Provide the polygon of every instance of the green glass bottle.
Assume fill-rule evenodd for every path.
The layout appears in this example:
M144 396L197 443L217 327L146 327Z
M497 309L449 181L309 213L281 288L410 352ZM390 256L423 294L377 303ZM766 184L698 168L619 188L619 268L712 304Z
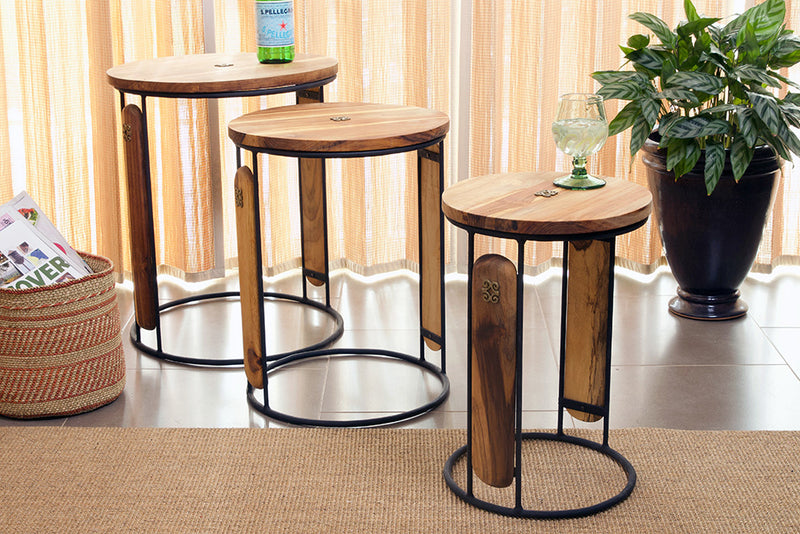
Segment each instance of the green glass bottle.
M293 0L255 0L256 11L257 56L260 63L285 63L290 62L295 58L294 41L294 23Z

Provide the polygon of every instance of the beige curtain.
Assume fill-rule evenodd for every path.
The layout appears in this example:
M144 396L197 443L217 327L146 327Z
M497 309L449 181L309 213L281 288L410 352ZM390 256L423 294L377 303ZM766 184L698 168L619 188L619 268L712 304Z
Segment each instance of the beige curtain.
M75 247L89 252L101 250L119 263L123 249L117 160L113 136L115 101L104 80L104 69L111 65L111 22L107 7L85 6L76 2L33 1L0 2L2 49L0 60L0 175L0 201L6 201L22 189L27 189ZM93 142L105 138L106 142Z
M64 2L20 0L1 2L4 86L0 91L1 106L0 125L0 150L0 202L25 188L76 249L108 255L119 269L130 269L123 155L118 142L120 99L106 80L105 71L116 64L156 56L203 52L202 1L149 0ZM152 99L147 102L151 142L154 201L157 219L156 240L160 263L177 272L197 272L213 267L209 256L207 135L204 102Z
M556 151L549 130L559 93L596 90L591 71L619 67L622 56L617 46L640 27L625 17L638 9L654 12L672 24L682 16L682 0L547 0L532 2L506 0L462 2L451 0L295 0L297 51L337 57L339 78L325 89L325 100L396 103L434 108L450 114L454 127L446 141L447 183L473 176L507 171L566 169L569 162ZM77 249L108 255L121 271L130 270L124 165L119 139L119 96L106 81L105 71L113 65L145 58L196 53L254 51L253 0L85 0L81 1L3 0L0 4L0 203L26 188ZM293 95L207 100L147 98L159 269L191 280L216 276L237 264L231 194L236 154L227 134L228 121L255 109L294 103ZM368 273L413 265L417 258L415 157L404 155L328 162L330 256L333 264ZM296 161L264 156L261 166L265 273L273 274L300 264ZM789 166L757 260L761 270L800 259L800 171ZM620 262L646 272L663 261L654 221L618 242ZM592 171L645 183L641 162L630 168L626 136L611 140L590 162ZM695 0L698 10L712 16L741 11L751 0ZM528 264L539 270L549 265L560 244L529 244ZM515 254L514 245L487 239L479 249ZM790 0L791 26L800 28L800 1ZM616 113L616 103L608 103L609 115Z

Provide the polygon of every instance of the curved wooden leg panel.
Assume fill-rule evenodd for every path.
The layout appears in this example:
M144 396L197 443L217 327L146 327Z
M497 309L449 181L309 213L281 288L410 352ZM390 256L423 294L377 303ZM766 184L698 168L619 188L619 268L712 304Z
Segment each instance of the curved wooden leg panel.
M125 105L122 114L124 148L126 165L132 268L134 287L134 302L136 322L141 328L152 330L156 328L158 319L158 303L156 259L152 210L152 197L143 114L139 107L133 104Z
M438 336L444 336L441 321L441 311L442 307L440 287L442 283L440 266L443 260L441 253L442 247L440 230L441 218L441 194L440 181L441 163L420 156L420 212L419 216L421 263L420 269L421 297L421 323L423 328ZM425 337L425 344L432 350L439 350L441 345ZM441 145L435 145L424 149L430 152L439 154Z
M257 279L261 276L261 266L255 249L261 245L257 240L258 233L255 201L257 193L252 171L247 167L240 167L235 175L236 221L242 319L243 349L244 368L249 383L256 388L263 388L261 327L263 320L263 309L262 296L259 291Z
M603 241L577 241L568 243L568 282L564 395L567 399L603 407L606 387L605 376L607 351L608 301L610 258L610 243ZM600 416L570 409L570 413L579 420L591 422L601 420Z
M303 254L304 268L327 275L327 260L325 248L325 242L326 222L324 206L324 170L325 160L317 158L301 158L300 163L300 192L302 196ZM312 285L319 286L326 282L307 275L307 279Z
M490 254L482 256L474 263L471 293L472 305L472 369L471 400L472 422L471 426L473 470L477 476L487 484L498 487L508 486L513 480L515 443L514 422L514 399L516 367L516 313L517 309L516 272L513 263L503 256Z

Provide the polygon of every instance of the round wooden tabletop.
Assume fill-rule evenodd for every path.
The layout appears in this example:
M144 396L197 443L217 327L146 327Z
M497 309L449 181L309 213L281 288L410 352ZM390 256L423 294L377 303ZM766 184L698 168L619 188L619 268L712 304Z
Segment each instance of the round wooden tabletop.
M309 157L339 156L399 152L433 144L444 137L449 129L449 117L444 113L419 107L396 105L339 102L335 103L315 103L273 108L250 113L235 119L229 123L229 136L237 146L254 150L283 155Z
M336 77L338 69L337 59L323 56L300 54L290 63L272 64L260 64L255 53L220 54L213 53L165 57L136 61L113 67L107 71L107 78L110 84L120 91L138 94L170 96L200 96L224 93L264 93L290 91L296 86L315 83L319 85Z
M462 181L445 190L442 197L442 210L446 217L458 226L485 231L543 240L578 238L583 235L610 233L621 233L646 220L651 210L652 195L647 188L622 179L606 178L607 184L601 188L589 190L568 190L553 185L553 180L565 172L522 172L482 176Z

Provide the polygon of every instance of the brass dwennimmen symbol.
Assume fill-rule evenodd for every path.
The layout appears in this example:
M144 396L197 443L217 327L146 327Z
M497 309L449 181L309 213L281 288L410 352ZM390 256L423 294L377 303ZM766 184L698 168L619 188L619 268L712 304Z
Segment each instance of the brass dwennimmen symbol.
M352 120L347 116L332 116L334 117L330 117L330 120L337 122L340 122Z
M240 208L243 207L243 194L242 189L236 187L234 191L235 195L235 205Z
M486 279L482 285L482 297L484 301L492 303L498 303L500 299L500 290L498 282Z
M558 190L545 189L540 191L535 192L535 196L539 196L548 198L554 196L558 194Z
M128 142L131 141L132 137L132 128L130 124L124 122L123 127L123 137L124 141Z

